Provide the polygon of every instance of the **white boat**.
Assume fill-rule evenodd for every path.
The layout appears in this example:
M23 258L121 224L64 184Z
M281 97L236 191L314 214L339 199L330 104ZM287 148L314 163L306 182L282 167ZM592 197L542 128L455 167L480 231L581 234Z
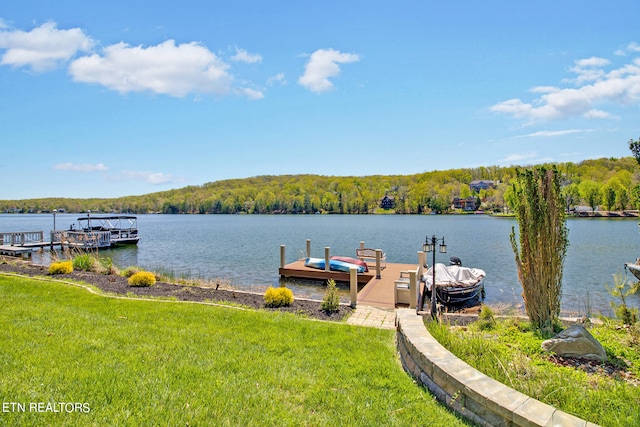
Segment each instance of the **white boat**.
M458 264L447 265L438 262L435 266L435 272L436 294L437 302L449 307L456 306L463 306L478 300L484 287L484 279L486 275L485 271L477 268L472 268L464 267ZM422 280L424 283L424 293L429 299L431 296L433 281L433 268L429 268L422 276Z
M78 228L71 228L67 233L72 241L78 240L86 246L88 242L97 242L93 246L101 247L128 244L137 244L139 240L137 224L137 217L129 215L93 215L87 214L87 216L78 218Z
M639 281L640 279L640 258L638 258L635 263L626 263L624 264L625 268L625 270L629 270Z

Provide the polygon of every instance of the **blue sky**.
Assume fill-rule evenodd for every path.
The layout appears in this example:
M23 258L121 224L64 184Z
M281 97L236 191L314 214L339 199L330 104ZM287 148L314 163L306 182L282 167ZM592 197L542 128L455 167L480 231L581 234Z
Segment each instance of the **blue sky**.
M0 200L45 197L112 197L136 195L231 178L304 173L334 175L412 174L426 171L494 165L505 166L629 156L627 140L640 138L640 2L630 1L394 1L196 1L170 2L113 0L108 2L22 0L5 4L0 10L0 171Z

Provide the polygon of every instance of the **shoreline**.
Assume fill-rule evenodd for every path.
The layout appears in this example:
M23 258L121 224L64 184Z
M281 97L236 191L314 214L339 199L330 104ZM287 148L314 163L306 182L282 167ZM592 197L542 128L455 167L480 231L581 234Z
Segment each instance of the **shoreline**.
M173 301L186 301L207 303L251 309L258 311L279 312L286 312L318 320L329 321L341 321L349 317L354 311L348 304L340 304L338 311L334 312L326 312L321 309L321 301L301 298L295 298L290 306L273 308L265 305L264 294L253 293L240 290L219 288L220 283L214 287L206 287L188 284L179 284L159 281L148 287L137 287L129 285L127 278L116 274L105 274L75 270L67 274L52 275L48 274L48 268L36 265L24 260L14 260L10 257L0 257L0 274L14 275L18 277L33 278L44 278L48 280L72 284L76 283L80 284L84 283L100 289L100 295L106 297L125 297L130 296L152 300Z

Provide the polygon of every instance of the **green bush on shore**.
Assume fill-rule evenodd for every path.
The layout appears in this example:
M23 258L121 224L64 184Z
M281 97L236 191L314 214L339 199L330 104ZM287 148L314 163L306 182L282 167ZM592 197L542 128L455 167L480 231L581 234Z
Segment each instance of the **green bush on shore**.
M338 311L340 302L336 284L334 279L328 279L326 290L321 305L321 309L330 312Z

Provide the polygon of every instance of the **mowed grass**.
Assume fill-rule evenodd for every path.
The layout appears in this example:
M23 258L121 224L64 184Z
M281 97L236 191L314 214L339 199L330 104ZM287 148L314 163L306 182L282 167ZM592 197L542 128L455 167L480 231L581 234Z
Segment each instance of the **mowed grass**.
M0 412L0 425L192 426L213 425L245 426L294 425L316 426L339 425L465 425L410 379L400 366L395 351L394 332L390 331L313 321L296 316L172 302L123 300L94 295L83 289L55 282L0 276L0 399L3 405ZM83 404L89 411L66 411L74 406L57 406L58 412L46 412L46 403L66 403ZM30 405L43 403L39 411L31 410Z

